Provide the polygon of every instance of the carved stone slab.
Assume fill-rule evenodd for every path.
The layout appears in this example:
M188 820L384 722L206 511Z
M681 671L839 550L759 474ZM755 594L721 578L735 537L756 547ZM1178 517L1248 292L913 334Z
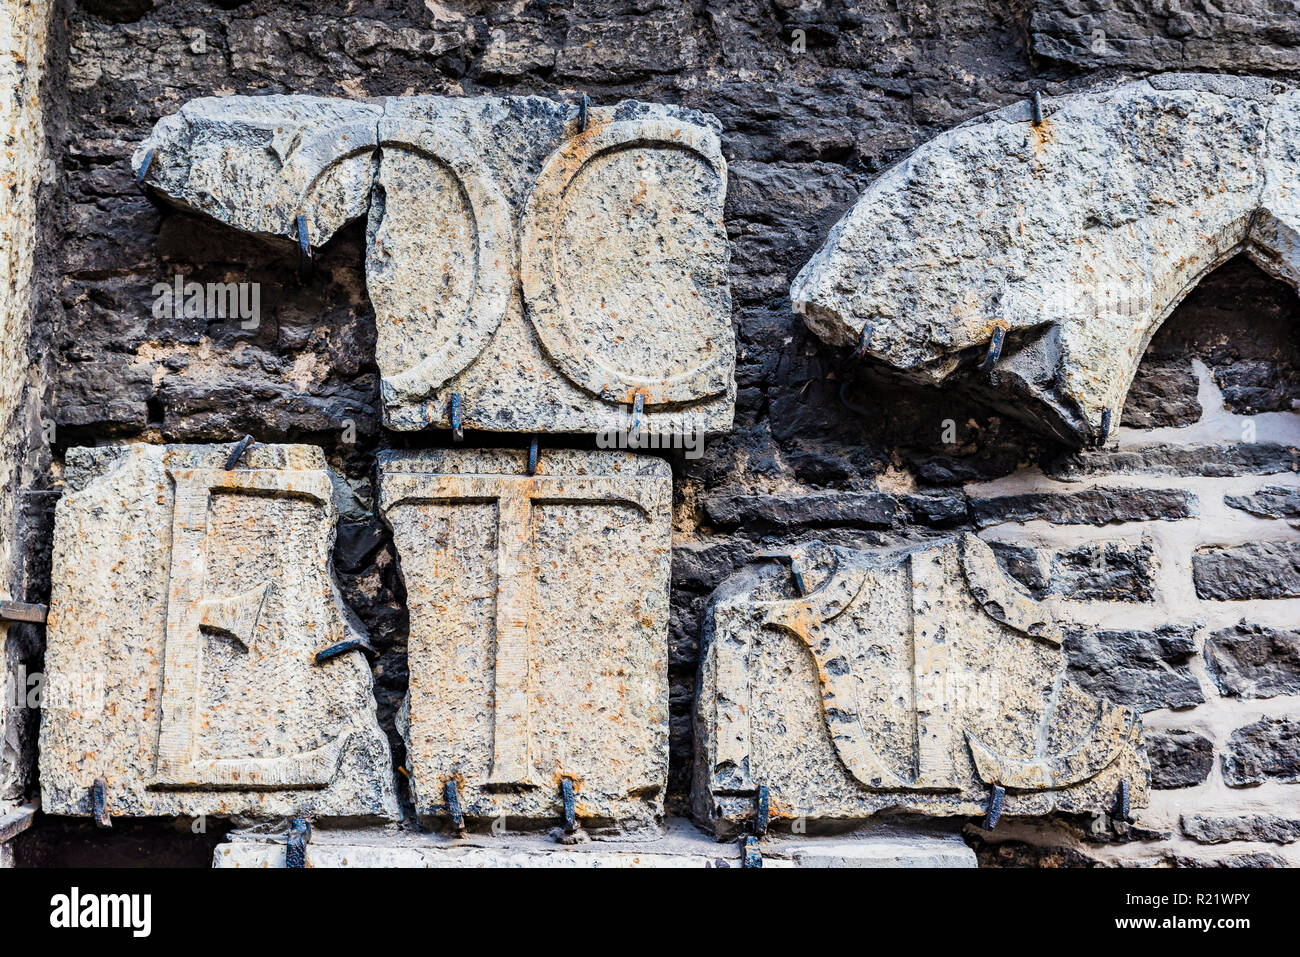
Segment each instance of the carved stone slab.
M994 784L1005 787L1004 815L1040 815L1054 810L1105 811L1114 807L1121 782L1128 781L1131 806L1146 806L1149 772L1140 741L1140 719L1129 709L1092 699L1066 679L1059 635L1046 611L1003 575L989 547L971 535L878 553L811 544L795 553L807 595L795 596L790 571L772 563L752 565L720 586L708 612L697 715L696 815L724 831L754 816L758 787L768 787L772 818L850 821L891 809L943 816L983 814Z
M1042 124L1034 125L1027 102L970 121L934 139L873 182L791 286L792 301L811 329L829 343L855 347L915 377L937 382L959 372L963 384L1005 411L1028 417L1071 444L1101 443L1115 429L1138 362L1156 329L1205 273L1242 251L1279 278L1300 286L1300 92L1264 79L1187 74L1161 76L1099 92L1044 98Z
M397 817L390 753L376 718L370 669L362 652L354 650L316 664L317 652L364 636L336 592L329 570L336 515L324 453L312 446L254 445L232 471L224 468L232 446L130 446L71 449L67 456L67 490L57 506L46 666L48 680L39 739L43 809L49 814L90 815L96 778L106 781L106 811L121 816L208 814L252 819L291 816L388 819Z
M716 119L683 108L629 102L588 110L585 130L576 106L533 97L481 98L405 97L362 103L309 96L199 98L160 122L132 160L150 187L172 201L253 233L321 245L345 222L368 214L367 284L377 321L377 349L387 426L402 431L452 425L451 395L457 394L463 428L513 432L589 432L627 427L639 403L643 426L654 433L729 429L734 405L734 350L727 271L729 252L722 216L727 182Z
M448 815L447 782L453 780L464 815L472 819L509 818L515 828L530 819L559 823L563 817L562 778L573 779L577 817L592 825L645 826L661 819L668 760L667 628L668 624L671 474L664 460L621 453L543 451L534 476L527 475L527 455L510 451L441 450L380 454L380 508L393 529L410 615L409 661L410 685L404 720L411 788L417 813L429 819Z

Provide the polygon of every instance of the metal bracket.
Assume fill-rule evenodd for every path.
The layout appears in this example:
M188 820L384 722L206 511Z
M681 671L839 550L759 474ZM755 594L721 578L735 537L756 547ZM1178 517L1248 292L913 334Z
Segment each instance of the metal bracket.
M635 396L633 403L631 422L628 430L629 434L633 433L639 430L645 405L645 394L639 391Z
M561 788L563 808L564 832L567 836L574 834L578 831L578 823L576 817L576 812L573 779L564 776L561 780Z
M991 789L987 811L983 824L984 829L991 830L995 829L1001 817L1005 794L1005 787L995 783Z
M246 434L238 443L228 458L225 465L225 470L230 471L236 468L247 449L255 442L251 436Z
M0 604L0 621L44 624L47 619L48 609L46 605L4 600Z
M379 657L378 651L364 639L350 639L337 643L317 653L314 660L318 666L330 660L352 651L359 650L365 653L368 659L373 660Z
M754 556L754 560L762 560L775 561L788 564L796 590L801 597L807 594L807 589L800 565L801 556L789 553L777 552L761 552Z
M1037 127L1042 125L1044 118L1043 109L1041 99L1041 91L1037 90L1033 90L1031 94L1031 103L1032 125Z
M453 830L459 835L464 835L465 829L465 821L459 798L457 781L453 778L447 778L444 788L448 811L449 822Z
M988 372L999 361L1005 340L1006 332L1006 326L996 325L989 346L988 352L979 367L981 372Z
M579 100L578 113L578 117L579 133L584 132L588 129L590 100L584 92Z
M1129 783L1126 779L1122 779L1117 790L1114 812L1114 816L1121 821L1128 824L1131 820L1130 795Z
M111 819L107 809L107 801L106 792L107 788L106 779L101 776L94 780L92 788L92 816L97 827L101 829L111 829L112 825Z
M754 822L754 834L758 837L764 836L768 828L770 817L770 794L769 789L765 784L758 788L756 800L756 814Z
M299 214L296 220L298 239L299 261L299 281L304 284L310 281L314 271L314 260L309 237L307 221L305 214Z
M1103 410L1100 428L1097 435L1095 442L1096 447L1100 448L1104 446L1109 436L1112 422L1112 411L1108 408Z
M763 868L763 861L758 839L750 834L741 839L742 857L742 868Z
M307 867L306 846L311 839L312 833L310 821L305 818L294 818L291 822L287 832L285 866L290 869L303 869Z
M461 393L453 392L450 397L450 419L453 441L461 443L464 439L464 433L462 421L462 404Z
M151 149L146 152L144 160L139 171L136 176L136 183L137 187L142 187L149 171L150 171L155 155L155 150Z
M539 452L539 437L535 435L531 438L528 455L528 463L527 467L528 475L532 476L536 474Z
M849 357L849 361L855 361L864 356L872 334L873 328L870 323L866 323L863 328L858 346L854 350Z

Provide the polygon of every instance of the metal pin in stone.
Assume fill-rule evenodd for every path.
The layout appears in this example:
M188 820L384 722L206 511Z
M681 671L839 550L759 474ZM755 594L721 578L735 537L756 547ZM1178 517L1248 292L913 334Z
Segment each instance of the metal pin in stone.
M1037 90L1033 90L1031 94L1031 103L1032 125L1036 127L1040 126L1043 122L1044 117L1041 99L1041 91Z
M155 150L150 148L146 153L140 168L136 176L136 185L141 188L153 163L155 155Z
M580 99L578 109L578 118L579 132L584 132L587 130L589 121L589 109L590 101L587 95L583 93Z
M311 838L311 829L310 822L305 818L294 818L291 822L287 833L286 850L286 868L293 869L305 869L307 865L306 854L306 846Z
M1126 823L1130 821L1130 794L1129 783L1126 779L1122 779L1117 790L1114 812L1116 818Z
M991 789L988 806L983 825L984 829L991 830L995 829L1001 817L1005 794L1005 787L995 783Z
M5 600L0 602L0 621L42 624L46 622L48 610L47 605Z
M751 835L747 835L741 840L742 854L742 868L763 868L763 861L761 852L757 838Z
M246 434L238 443L228 458L225 465L225 470L230 471L236 468L244 454L254 441L251 435Z
M770 794L769 789L765 784L759 787L756 799L756 812L754 822L754 836L759 837L766 835L770 819Z
M873 330L870 323L865 324L861 333L859 344L850 355L850 361L856 361L865 355Z
M92 815L97 828L104 829L111 829L112 823L107 807L107 788L106 779L101 776L95 779L92 786Z
M447 804L449 821L452 829L459 835L463 835L465 831L465 821L459 798L457 781L453 778L448 778L445 784L445 795Z
M531 438L529 449L527 470L530 476L535 475L537 469L539 450L539 437L535 435Z
M299 214L296 220L298 239L299 261L299 276L300 282L305 283L311 279L314 268L314 264L308 229L307 220L305 214Z
M1108 438L1110 431L1112 419L1112 411L1108 408L1102 412L1101 422L1096 441L1096 446L1099 448L1104 446Z
M799 561L799 556L790 553L780 552L761 552L754 556L759 560L769 560L788 564L795 587L800 597L808 594Z
M462 401L460 393L453 392L450 397L450 424L452 432L453 441L461 443L464 439L464 433L462 421Z
M645 404L645 393L637 392L634 399L631 422L629 428L629 433L635 433L640 427Z
M988 352L979 367L981 372L988 372L999 361L1005 340L1006 328L998 324L994 329Z
M569 835L575 834L578 828L575 803L573 780L564 776L561 780L561 790L563 809L563 820L564 834Z
M379 653L369 642L359 639L349 639L332 645L317 653L314 660L318 666L330 660L355 650L360 650L371 660L378 658Z

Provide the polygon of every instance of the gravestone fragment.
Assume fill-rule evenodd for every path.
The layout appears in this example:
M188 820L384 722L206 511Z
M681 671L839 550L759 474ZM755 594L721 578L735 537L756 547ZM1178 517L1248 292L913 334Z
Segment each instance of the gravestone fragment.
M999 410L1025 417L1071 445L1102 444L1116 430L1138 363L1157 328L1203 276L1242 251L1269 273L1296 286L1300 279L1300 91L1260 78L1173 73L1107 90L1043 98L1043 118L1036 123L1028 101L979 117L933 139L874 181L790 287L793 305L814 333L833 345L853 347L924 382L955 380Z
M319 652L365 637L338 594L329 569L336 516L331 480L320 448L295 445L254 445L228 470L231 446L139 445L69 449L65 476L68 488L57 506L46 667L48 677L40 733L40 777L46 813L85 816L94 811L96 780L103 780L104 809L110 816L215 815L252 819L294 816L388 819L398 816L389 749L376 719L370 668L359 649L317 661Z
M670 467L661 459L623 453L543 451L531 476L525 453L500 449L380 453L380 510L392 527L410 615L409 692L401 717L415 810L422 818L448 820L458 812L471 822L505 817L510 827L563 822L565 780L573 790L575 823L633 829L656 824L662 816L668 757L667 651L671 485Z
M696 725L695 815L722 833L753 822L760 788L766 788L772 821L858 821L886 809L938 816L983 815L995 786L1004 788L1003 815L1037 815L1060 811L1111 811L1126 781L1131 807L1146 806L1149 772L1140 737L1140 719L1131 709L1093 698L1065 678L1060 632L1046 611L1002 572L991 549L976 537L966 536L881 552L809 544L793 551L794 570L770 562L752 565L719 586L707 615Z
M535 97L397 97L365 103L305 96L198 98L159 122L132 162L147 187L175 203L240 229L309 248L324 244L343 224L367 216L366 280L377 323L377 357L386 425L397 430L456 427L511 432L616 432L637 424L653 435L729 429L734 408L734 344L727 273L729 248L722 219L727 176L715 119L680 107L632 102L586 109Z

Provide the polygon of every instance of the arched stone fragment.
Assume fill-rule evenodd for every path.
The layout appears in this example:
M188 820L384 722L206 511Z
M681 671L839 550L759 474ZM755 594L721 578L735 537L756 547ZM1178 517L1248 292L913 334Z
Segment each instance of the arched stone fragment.
M177 114L163 118L132 156L132 167L138 179L171 201L242 230L298 241L297 216L305 216L311 245L324 245L343 224L365 215L369 205L378 122L383 108L379 105L321 97L274 95L200 98L186 103Z
M919 379L961 382L1006 411L1028 417L1068 443L1100 441L1116 427L1132 377L1150 338L1170 312L1207 272L1242 250L1279 278L1300 282L1299 94L1267 80L1174 74L1099 92L1044 99L1045 119L1035 127L1028 102L982 116L935 138L874 182L792 283L791 300L812 330L832 345L863 346L866 353ZM978 369L996 336L1006 341L988 369Z
M506 199L493 178L478 171L476 149L454 130L413 119L385 119L379 128L383 151L379 166L375 205L369 222L366 270L367 288L378 317L376 359L384 373L381 389L387 407L421 402L477 359L505 318L516 280L513 218Z
M160 122L132 160L149 189L239 229L297 241L300 214L312 245L324 243L343 223L368 213L367 285L374 305L385 425L400 431L450 427L455 394L462 428L508 432L623 432L637 420L646 437L721 431L731 426L735 392L727 236L722 222L727 177L715 119L678 107L630 102L587 109L584 129L576 105L532 97L399 97L366 103L308 97L202 98Z
M717 134L707 128L674 122L649 119L599 123L571 140L549 158L529 197L522 225L522 282L530 321L545 350L569 380L593 395L630 405L639 393L647 406L688 403L727 393L734 363L727 270L727 237L721 220L727 173Z
M1005 787L1005 815L1039 815L1054 811L1110 811L1123 781L1129 783L1131 806L1146 806L1149 773L1140 738L1140 720L1133 710L1093 699L1064 677L1065 661L1052 617L1000 571L989 546L969 534L935 543L881 551L862 551L811 543L794 557L808 594L795 594L789 569L772 563L755 564L726 581L713 596L707 614L696 721L696 780L693 794L697 817L724 832L751 818L758 788L768 787L773 819L861 820L885 809L944 816L983 814L993 785Z
M41 802L47 814L90 815L95 780L103 777L110 816L221 816L252 820L292 817L386 820L398 817L389 748L377 721L370 668L362 652L355 649L318 661L319 652L365 636L338 594L329 569L336 513L323 452L310 446L253 445L234 469L225 468L232 447L133 445L69 450L66 491L57 506L40 741Z

